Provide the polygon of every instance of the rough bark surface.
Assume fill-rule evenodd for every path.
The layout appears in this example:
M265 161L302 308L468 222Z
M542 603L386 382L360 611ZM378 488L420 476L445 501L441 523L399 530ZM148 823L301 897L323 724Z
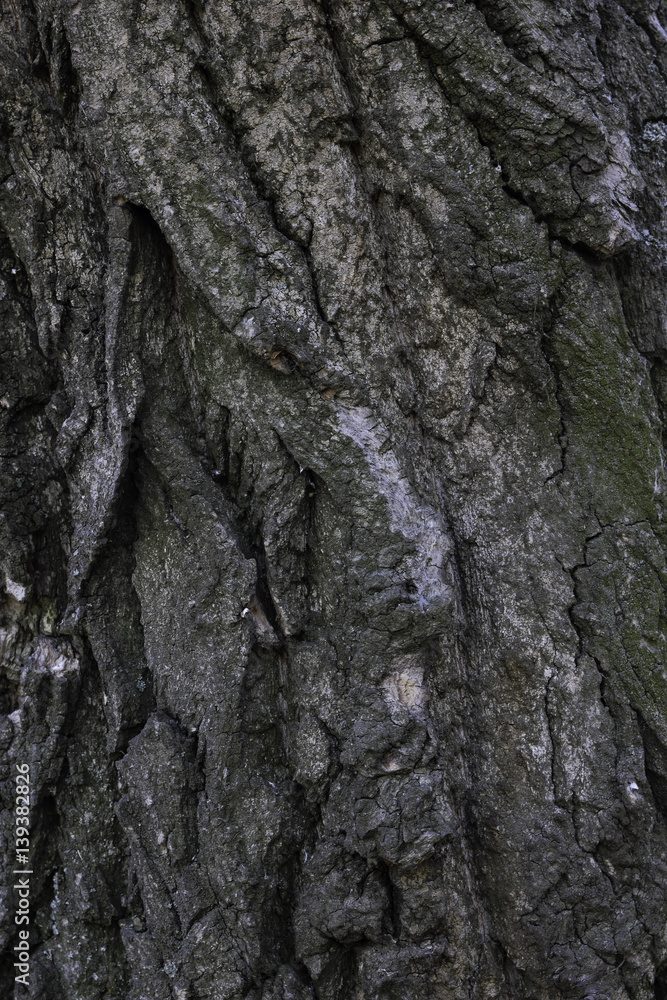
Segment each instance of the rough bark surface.
M2 651L0 738L3 757L1 995L56 1000L588 1000L663 1000L667 994L667 631L663 441L667 394L667 5L657 0L64 0L3 0L0 18L0 386ZM32 766L31 989L14 985L13 780L17 762Z

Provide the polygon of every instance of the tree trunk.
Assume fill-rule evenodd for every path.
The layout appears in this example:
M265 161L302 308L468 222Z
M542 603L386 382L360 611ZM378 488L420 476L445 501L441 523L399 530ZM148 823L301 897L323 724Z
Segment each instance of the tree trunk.
M660 0L282 0L3 0L1 17L0 386L2 616L2 995L57 1000L557 1000L664 1000L667 995L667 521L663 522L663 422L667 408L667 6ZM30 864L29 975L16 983L18 874ZM30 765L30 858L17 852L15 798Z

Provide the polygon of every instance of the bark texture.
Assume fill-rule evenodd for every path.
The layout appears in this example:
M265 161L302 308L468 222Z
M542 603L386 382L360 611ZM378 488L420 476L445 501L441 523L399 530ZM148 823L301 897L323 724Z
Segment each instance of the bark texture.
M667 5L657 0L3 0L0 18L0 346L2 749L2 995L60 1000L664 1000L667 993L667 635L663 439L667 392ZM13 798L15 763L32 766L32 985L14 985Z

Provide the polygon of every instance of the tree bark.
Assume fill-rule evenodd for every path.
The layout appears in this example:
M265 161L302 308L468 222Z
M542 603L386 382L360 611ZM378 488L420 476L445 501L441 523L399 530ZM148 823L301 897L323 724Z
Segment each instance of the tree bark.
M663 449L667 388L667 8L661 0L282 0L3 0L0 22L0 288L1 607L2 995L57 1000L558 1000L664 1000L667 995L667 629ZM30 986L16 982L15 775L30 765Z

